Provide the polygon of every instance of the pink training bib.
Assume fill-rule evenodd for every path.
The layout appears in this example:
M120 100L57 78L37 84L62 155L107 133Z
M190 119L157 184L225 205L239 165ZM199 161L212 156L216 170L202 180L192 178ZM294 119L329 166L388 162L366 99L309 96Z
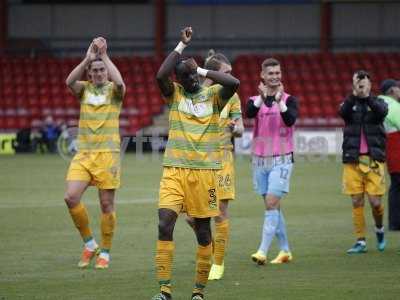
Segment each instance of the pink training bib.
M274 156L286 154L294 151L294 126L289 127L284 123L280 113L279 105L274 101L272 107L268 107L262 102L261 106L256 116L253 131L252 153L257 156ZM282 101L286 102L290 95L284 92ZM254 96L249 99L255 101L259 96Z

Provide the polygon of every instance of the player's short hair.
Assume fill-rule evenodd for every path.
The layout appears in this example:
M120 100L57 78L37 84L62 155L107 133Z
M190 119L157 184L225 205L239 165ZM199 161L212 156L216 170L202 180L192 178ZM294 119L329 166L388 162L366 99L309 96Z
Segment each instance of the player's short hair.
M229 60L225 55L221 53L217 53L212 49L210 49L204 63L204 68L209 70L218 71L219 71L220 68L222 63L224 63L230 65L232 65L231 64Z
M354 75L360 80L367 78L370 80L371 80L371 76L367 71L363 70L358 70L354 73L353 77Z
M279 66L280 64L280 63L277 59L273 58L269 58L265 59L262 63L262 69L264 69L271 66Z
M93 60L88 64L87 68L88 72L91 68L93 62L101 61L102 63L102 59L101 58L97 58Z

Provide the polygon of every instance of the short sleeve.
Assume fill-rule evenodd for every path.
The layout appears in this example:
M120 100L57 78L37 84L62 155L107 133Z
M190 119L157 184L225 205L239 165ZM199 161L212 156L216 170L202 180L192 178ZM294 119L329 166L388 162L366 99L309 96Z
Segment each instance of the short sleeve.
M240 99L237 93L235 93L232 97L229 102L231 102L230 104L231 106L229 114L229 118L234 120L238 119L242 117L241 106L241 104Z
M213 85L209 87L208 95L210 99L212 99L213 104L218 106L219 110L222 110L223 104L224 106L224 102L222 99L220 95L220 90L221 92L222 86L220 85Z
M178 97L179 94L183 92L180 91L184 88L178 83L176 82L173 82L174 87L174 91L171 95L167 97L163 97L166 104L170 105L174 102L175 102Z
M394 103L390 106L389 107L389 112L386 118L387 119L391 120L390 121L396 129L400 131L400 104L398 103Z

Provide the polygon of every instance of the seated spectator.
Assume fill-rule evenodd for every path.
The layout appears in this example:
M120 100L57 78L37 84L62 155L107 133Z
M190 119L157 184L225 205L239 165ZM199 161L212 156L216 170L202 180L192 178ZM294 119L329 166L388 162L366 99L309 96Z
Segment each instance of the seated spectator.
M57 151L57 141L59 134L60 136L60 131L58 127L51 116L49 116L51 115L47 116L44 122L44 125L41 130L44 143L46 144L47 148L50 153L56 153Z

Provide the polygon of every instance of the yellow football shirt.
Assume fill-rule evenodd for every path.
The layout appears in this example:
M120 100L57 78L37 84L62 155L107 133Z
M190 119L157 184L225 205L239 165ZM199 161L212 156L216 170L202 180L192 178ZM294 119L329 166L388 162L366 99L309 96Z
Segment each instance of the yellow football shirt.
M81 92L80 99L81 104L80 109L78 140L78 152L120 152L119 117L121 109L123 97L118 91L116 85L112 82L108 82L104 85L100 87L94 86L91 82L85 81L83 91Z
M227 103L223 109L220 114L220 120L219 124L221 129L221 149L229 150L233 151L232 136L232 132L229 125L232 120L236 120L242 117L241 106L240 100L239 96L235 93L230 99Z
M174 82L174 93L169 97L166 100L170 108L169 119L169 135L164 157L163 165L177 167L197 169L221 169L220 132L219 120L220 110L223 101L219 95L222 86L215 85L210 87L201 87L199 91L193 94L187 93L180 84Z

